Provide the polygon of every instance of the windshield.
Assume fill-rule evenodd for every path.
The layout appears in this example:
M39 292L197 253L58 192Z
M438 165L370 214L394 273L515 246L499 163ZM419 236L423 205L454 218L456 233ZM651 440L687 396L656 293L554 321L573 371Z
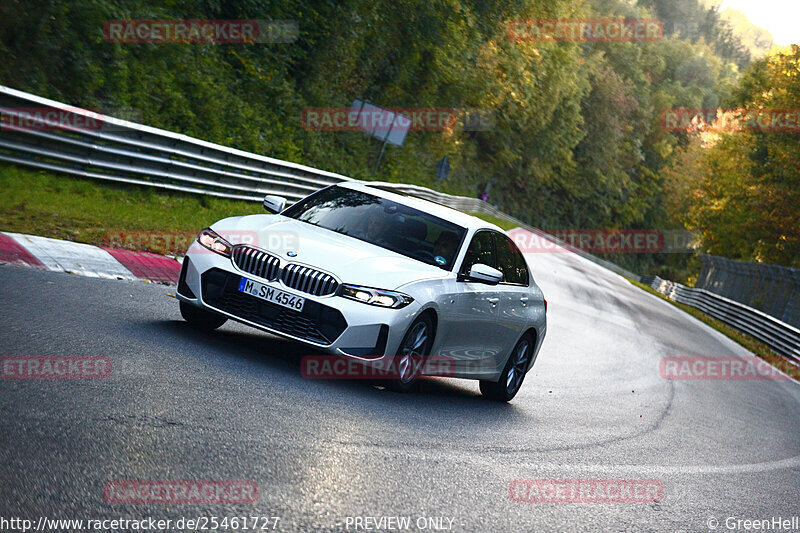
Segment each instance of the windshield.
M311 195L284 211L283 215L353 237L434 266L450 271L466 232L463 227L397 202L362 192L341 187L333 186Z

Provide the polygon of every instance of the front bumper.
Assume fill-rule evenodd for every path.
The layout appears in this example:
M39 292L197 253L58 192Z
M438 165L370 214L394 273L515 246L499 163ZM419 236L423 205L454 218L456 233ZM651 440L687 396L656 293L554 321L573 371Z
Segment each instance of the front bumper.
M230 259L208 251L194 242L184 259L177 291L178 299L273 334L308 344L326 352L356 358L366 363L379 361L388 354L394 354L411 322L420 308L416 301L402 309L380 308L334 295L316 296L292 289L277 281L270 281L239 270ZM306 302L302 312L280 306L239 291L238 286L242 276L255 280L285 292L304 298Z

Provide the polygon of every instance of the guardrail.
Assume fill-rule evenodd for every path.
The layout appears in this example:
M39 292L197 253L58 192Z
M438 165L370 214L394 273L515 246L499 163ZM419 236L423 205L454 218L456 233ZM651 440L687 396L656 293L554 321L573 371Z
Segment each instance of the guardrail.
M785 357L796 365L800 365L800 330L775 318L753 308L703 289L692 288L656 277L651 279L643 278L642 282L650 281L650 287L675 301L694 307L740 331L744 332L765 343L777 353Z
M190 193L250 201L261 201L266 193L285 196L291 203L322 187L352 179L346 176L226 147L183 135L111 117L44 98L0 85L0 115L5 115L0 130L0 161L102 180L149 186ZM479 199L450 195L413 185L381 183L386 187L431 200L464 211L486 213L514 223L519 222ZM21 128L20 122L33 123ZM79 123L87 126L75 127Z
M510 216L491 205L479 199L475 198L451 195L432 190L428 188L420 186L387 182L371 181L370 184L377 185L395 190L399 192L431 201L439 203L464 212L479 213L487 214L508 222L519 225L524 225L524 223L515 218Z
M741 261L713 255L701 254L702 268L695 284L696 287L705 289L759 310L793 326L800 328L800 268L794 268L748 261Z
M261 201L266 194L282 195L291 201L295 201L322 187L351 179L345 176L234 149L167 131L110 117L5 87L0 85L0 114L5 115L0 130L0 160L12 163L91 178L240 200ZM33 124L19 128L20 121ZM84 127L74 127L79 123L88 125Z

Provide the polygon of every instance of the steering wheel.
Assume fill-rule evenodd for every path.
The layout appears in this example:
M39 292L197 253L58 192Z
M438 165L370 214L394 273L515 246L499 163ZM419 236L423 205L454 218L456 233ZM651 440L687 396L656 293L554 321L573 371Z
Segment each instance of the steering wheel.
M412 254L416 257L426 262L431 262L431 263L435 261L432 253L425 250L417 250Z

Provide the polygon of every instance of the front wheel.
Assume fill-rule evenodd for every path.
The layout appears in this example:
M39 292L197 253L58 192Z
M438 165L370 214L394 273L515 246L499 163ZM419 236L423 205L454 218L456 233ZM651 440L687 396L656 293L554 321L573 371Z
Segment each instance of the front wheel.
M183 318L191 325L199 329L209 331L216 329L223 325L228 319L221 315L207 311L184 301L180 301L180 312Z
M496 401L507 402L514 398L521 387L528 366L533 353L534 345L529 334L525 334L518 342L514 348L502 373L499 380L495 382L480 380L480 387L481 393L488 399Z
M416 319L408 329L393 360L394 361L397 378L389 380L388 387L397 392L409 392L414 388L425 358L429 354L433 341L433 323L429 316L425 314Z

